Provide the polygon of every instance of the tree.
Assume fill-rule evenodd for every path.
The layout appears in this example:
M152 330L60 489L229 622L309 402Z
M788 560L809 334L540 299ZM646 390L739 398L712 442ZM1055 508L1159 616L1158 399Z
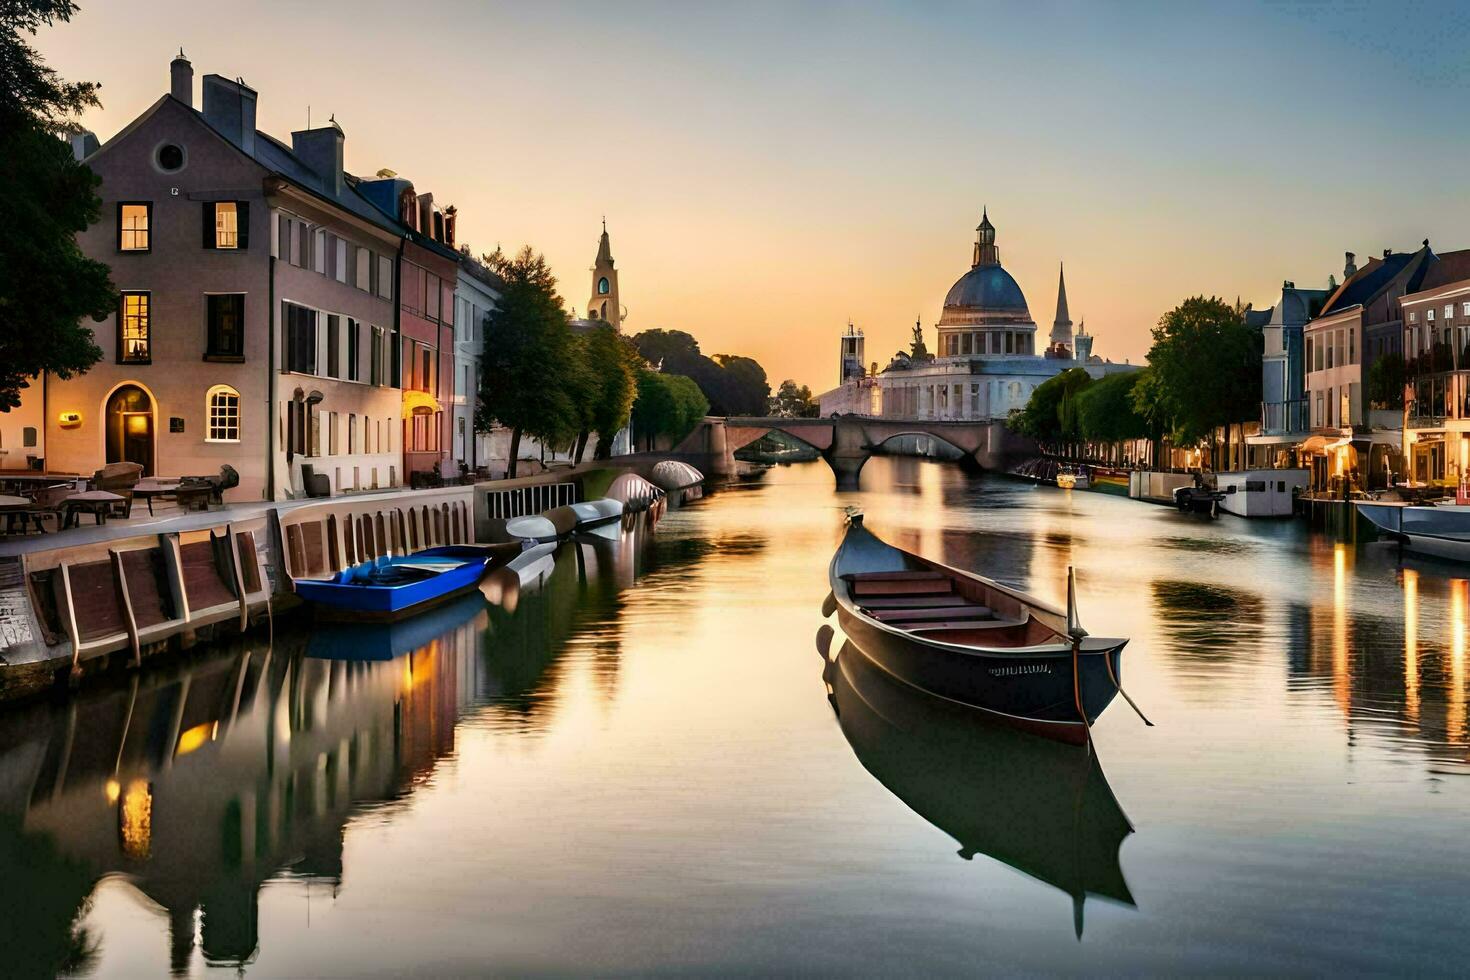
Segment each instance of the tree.
M0 195L0 412L16 407L29 380L47 370L64 379L87 370L103 355L83 317L101 320L114 311L118 299L106 265L83 256L75 235L99 219L101 202L96 193L100 181L89 168L77 162L59 136L77 130L74 120L83 110L100 105L95 82L69 83L61 80L22 36L59 21L68 22L77 7L69 0L5 0L0 6L0 179L7 191Z
M666 376L677 410L675 430L667 434L675 444L684 438L710 412L710 404L699 387L689 378L677 375Z
M1380 356L1374 360L1369 370L1368 381L1368 394L1371 406L1378 409L1391 410L1402 409L1404 405L1405 385L1405 361L1400 353L1391 352Z
M649 451L654 450L657 437L665 436L675 443L684 438L708 412L709 404L699 387L688 377L646 370L639 371L637 379L637 397L632 412L635 439L643 443Z
M760 415L765 411L770 394L770 388L764 368L754 359L737 355L719 354L713 359L723 371L725 378L725 415Z
M710 404L710 410L718 415L756 415L765 411L770 387L764 369L752 359L736 355L722 354L712 359L702 353L694 337L683 331L654 329L637 334L632 341L644 359L664 373L686 376L696 383Z
M777 416L790 418L807 417L816 417L820 408L813 400L813 396L809 387L805 385L797 386L794 380L788 379L781 382L776 395L771 400L771 412Z
M512 258L498 249L482 261L503 280L502 298L486 319L486 340L480 383L480 401L476 416L476 430L485 432L498 422L512 430L508 476L515 477L520 440L523 432L544 441L568 439L579 431L581 419L573 393L580 390L581 380L572 357L572 338L555 280L543 256L526 246Z
M1220 299L1195 296L1163 315L1153 331L1153 344L1148 355L1151 375L1135 388L1135 406L1143 416L1158 425L1177 446L1196 444L1207 438L1213 441L1216 428L1225 425L1227 454L1230 425L1255 416L1259 410L1262 387L1261 374L1262 332L1247 326L1237 310Z
M1022 409L1013 415L1008 424L1013 430L1043 443L1052 443L1080 439L1075 401L1079 393L1092 382L1088 373L1083 368L1073 368L1061 372L1038 386Z
M597 459L610 459L613 438L628 423L637 390L637 371L642 362L635 348L610 325L600 324L579 337L576 355L582 429L579 433L575 453L575 462L580 463L590 434L595 433L598 439Z
M1085 441L1105 443L1147 438L1151 435L1149 422L1136 409L1133 398L1135 389L1143 378L1143 371L1132 371L1125 373L1109 375L1086 387L1076 398L1080 433Z

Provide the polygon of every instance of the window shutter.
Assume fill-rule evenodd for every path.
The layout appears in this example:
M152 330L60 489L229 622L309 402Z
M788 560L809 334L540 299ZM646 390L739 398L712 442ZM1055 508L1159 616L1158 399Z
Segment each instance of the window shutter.
M248 248L249 240L249 203L242 201L236 201L237 210L238 248L243 250Z
M215 202L203 202L202 207L202 244L204 249L215 249Z

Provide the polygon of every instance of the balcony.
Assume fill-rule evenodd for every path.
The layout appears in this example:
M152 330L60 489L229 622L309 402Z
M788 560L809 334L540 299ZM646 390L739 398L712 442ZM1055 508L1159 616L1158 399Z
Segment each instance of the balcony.
M1409 407L1409 427L1418 429L1440 427L1447 421L1458 421L1470 419L1470 370L1429 371L1423 368L1440 364L1427 353L1413 360L1417 369L1409 372L1406 383L1412 394L1412 401Z
M1303 398L1262 402L1262 435L1270 435L1304 432L1309 429L1308 398Z

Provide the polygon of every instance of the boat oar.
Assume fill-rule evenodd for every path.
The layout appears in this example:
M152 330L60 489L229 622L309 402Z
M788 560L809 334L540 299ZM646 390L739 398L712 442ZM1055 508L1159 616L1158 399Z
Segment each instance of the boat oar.
M1105 665L1110 679L1118 691L1147 727L1155 727L1153 723L1146 717L1127 693L1121 686L1114 673L1111 663L1110 654L1105 653L1103 656Z
M1074 692L1077 688L1077 662L1081 638L1087 635L1077 619L1074 570L1069 565L1068 574L1068 611L1067 628L1073 640ZM1110 652L1104 652L1102 656L1110 681L1147 727L1154 727L1153 723L1146 717L1122 687L1113 670ZM1077 693L1080 714L1080 692Z

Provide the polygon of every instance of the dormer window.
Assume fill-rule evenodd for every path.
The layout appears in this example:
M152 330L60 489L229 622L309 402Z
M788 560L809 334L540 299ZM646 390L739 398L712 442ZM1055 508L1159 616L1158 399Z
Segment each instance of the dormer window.
M147 252L151 250L150 230L151 226L151 202L124 202L118 204L118 232L117 247L120 252Z

